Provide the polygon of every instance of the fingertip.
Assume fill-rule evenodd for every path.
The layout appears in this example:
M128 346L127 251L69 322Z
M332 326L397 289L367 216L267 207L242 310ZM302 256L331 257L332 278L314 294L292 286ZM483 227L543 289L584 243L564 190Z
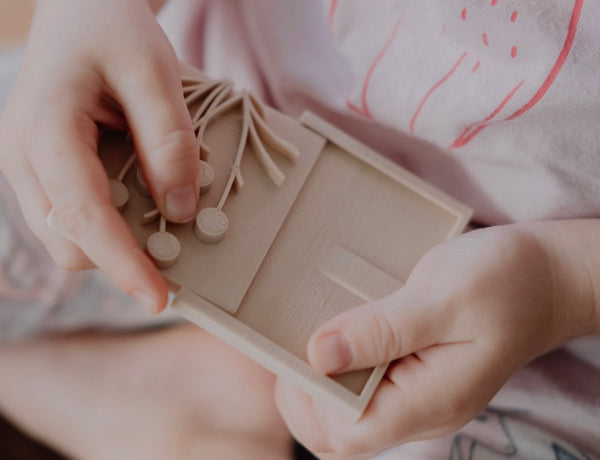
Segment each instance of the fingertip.
M166 282L165 284L165 288L161 289L160 293L158 297L157 305L158 307L155 313L157 315L161 313L165 310L168 305L169 301L168 295L168 291L166 287Z
M195 217L199 202L198 196L199 194L195 183L191 183L186 185L172 188L167 192L165 198L166 218L170 221L178 223L184 223L189 221Z
M131 295L136 301L140 305L153 315L158 315L163 312L167 305L168 297L167 293L161 288L153 287L155 288L140 288L134 291Z
M317 370L325 374L331 374L338 373L350 367L353 361L350 343L341 331L330 331L319 335L313 336L309 342L307 352L309 363Z
M164 311L168 303L168 286L166 281L153 263L148 259L146 259L147 267L146 274L139 280L143 282L135 289L131 295L145 308L153 315L158 315Z
M201 168L198 145L192 130L176 129L169 134L154 142L152 147L145 148L140 147L138 151L147 183L159 209L167 220L176 223L186 223L195 217L199 206Z
M144 290L137 290L132 293L132 297L142 306L151 313L156 314L159 308L158 301L155 295Z

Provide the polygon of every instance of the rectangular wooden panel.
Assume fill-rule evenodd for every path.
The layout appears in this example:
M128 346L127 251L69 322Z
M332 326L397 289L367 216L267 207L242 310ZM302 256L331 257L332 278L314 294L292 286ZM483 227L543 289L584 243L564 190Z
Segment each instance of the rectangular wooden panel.
M338 313L400 289L416 263L431 247L460 232L471 214L468 209L355 141L316 117L312 122L329 138L261 265L239 308L234 315L220 314L212 303L190 297L189 292L177 297L173 307L178 312L234 346L269 369L294 383L314 397L323 400L350 419L357 419L363 412L385 371L386 366L349 373L331 378L319 374L307 364L306 349L308 339L317 327Z
M294 163L273 152L271 156L286 177L282 186L278 187L271 182L259 164L250 147L246 147L240 170L245 183L239 193L232 191L223 209L229 220L229 229L226 237L217 244L206 244L196 238L193 231L193 222L181 225L168 223L167 230L177 237L183 249L176 264L161 271L176 289L183 286L230 312L237 310L261 263L278 232L311 170L325 142L322 137L308 130L289 118L271 110L267 115L267 123L285 139L298 147L300 151L300 158ZM212 151L209 161L215 172L215 179L208 193L201 196L201 208L217 206L229 176L241 129L238 111L234 110L209 126L206 132L205 141ZM158 230L158 222L141 226L140 221L143 214L154 208L152 200L138 192L134 183L136 172L134 167L124 179L130 194L130 199L123 213L140 245L144 247L149 236ZM119 139L104 139L99 150L111 178L115 177L133 150L132 145Z

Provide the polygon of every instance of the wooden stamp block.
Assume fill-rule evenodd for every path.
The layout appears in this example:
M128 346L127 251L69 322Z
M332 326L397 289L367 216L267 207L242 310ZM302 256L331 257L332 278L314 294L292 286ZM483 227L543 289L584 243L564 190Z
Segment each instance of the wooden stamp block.
M141 246L148 247L175 295L171 308L316 398L324 400L349 419L359 419L384 373L387 365L332 377L319 374L307 364L306 342L317 327L336 314L400 289L418 260L433 246L461 232L472 214L468 208L394 164L313 114L305 113L298 122L264 106L249 94L235 95L227 83L211 81L190 69L185 69L183 84L201 145L199 155L210 164L198 218L190 224L170 224L160 217L135 166L131 143L110 135L101 141L101 157L115 185L115 200Z

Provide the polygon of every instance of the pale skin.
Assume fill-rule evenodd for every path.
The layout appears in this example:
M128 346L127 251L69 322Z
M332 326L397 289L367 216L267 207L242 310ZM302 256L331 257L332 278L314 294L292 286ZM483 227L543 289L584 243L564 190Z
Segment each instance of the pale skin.
M132 295L154 313L161 311L167 303L167 286L158 271L140 249L110 199L109 183L97 155L99 125L111 128L130 128L139 158L152 194L160 210L172 221L183 222L191 219L197 210L200 166L195 136L182 94L177 59L171 45L154 18L154 12L163 2L140 0L97 0L81 2L74 0L39 0L21 72L0 124L0 168L15 189L27 222L60 266L70 270L98 267L106 272L121 289Z
M309 360L317 370L329 374L394 361L361 420L350 423L281 380L274 390L278 407L293 435L324 459L367 458L391 446L414 440L435 438L455 431L476 415L519 367L572 339L589 334L600 334L600 242L600 221L593 219L510 225L476 231L435 248L417 265L405 286L397 293L334 318L315 333L308 345ZM174 220L184 221L193 215L198 203L179 194L179 205L169 207L168 190L197 189L199 168L196 144L180 90L177 59L152 14L163 2L148 5L144 0L40 1L23 69L0 126L1 168L13 185L30 226L64 268L79 269L95 265L106 271L120 288L133 295L157 313L166 304L166 285L155 268L138 248L122 220L110 205L108 182L97 160L98 122L119 129L129 123L152 193L160 209ZM52 207L63 224L51 231L45 220Z
M311 365L325 373L364 368L391 361L387 374L363 416L357 423L350 423L284 382L277 381L276 396L278 406L292 433L323 459L353 459L368 458L389 447L411 441L436 438L456 431L480 412L505 382L519 367L577 337L600 333L599 281L600 267L599 220L574 220L495 227L474 231L433 249L417 265L403 288L391 296L340 315L318 329L309 342L308 353Z

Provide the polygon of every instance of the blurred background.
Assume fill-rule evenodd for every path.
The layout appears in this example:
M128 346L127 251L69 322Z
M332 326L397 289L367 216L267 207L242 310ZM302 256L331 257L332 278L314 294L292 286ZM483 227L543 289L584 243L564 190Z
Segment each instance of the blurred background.
M0 109L4 105L5 99L16 75L21 57L24 44L29 28L36 0L0 0ZM0 459L7 460L61 460L62 457L36 442L30 439L7 421L0 415Z
M5 106L6 99L13 84L21 61L23 48L28 32L31 21L36 0L0 0L0 111Z
M35 0L0 0L0 51L4 52L13 48L21 46L27 34L29 27L33 10L35 4Z

